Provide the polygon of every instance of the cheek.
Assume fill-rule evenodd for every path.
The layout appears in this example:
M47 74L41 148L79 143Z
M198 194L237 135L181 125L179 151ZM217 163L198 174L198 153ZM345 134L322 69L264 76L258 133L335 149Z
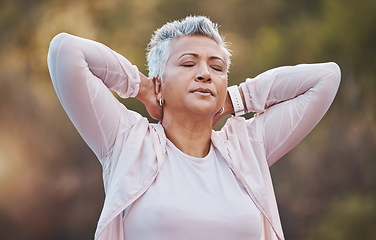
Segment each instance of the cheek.
M176 79L170 78L165 78L162 84L162 91L165 92L170 92L175 89L178 89L176 88L180 86L175 83L177 82Z
M223 91L221 91L220 99L223 104L224 104L225 100L226 100L227 92L227 87L224 87Z
M176 99L179 98L180 95L182 95L181 92L182 90L180 84L177 84L178 80L177 82L176 79L172 78L169 76L165 78L162 83L162 94L166 100Z
M225 98L227 93L227 88L228 84L227 79L226 77L223 81L222 80L218 87L218 92L221 98L224 101Z

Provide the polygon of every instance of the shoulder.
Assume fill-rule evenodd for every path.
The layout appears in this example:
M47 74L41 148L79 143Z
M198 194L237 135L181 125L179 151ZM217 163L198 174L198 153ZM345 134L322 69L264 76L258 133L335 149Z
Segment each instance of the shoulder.
M235 117L230 117L226 122L224 126L218 131L215 133L221 136L221 137L231 141L235 140L240 141L256 141L258 142L263 141L264 131L265 133L262 114L253 117L249 119L247 119L241 116Z

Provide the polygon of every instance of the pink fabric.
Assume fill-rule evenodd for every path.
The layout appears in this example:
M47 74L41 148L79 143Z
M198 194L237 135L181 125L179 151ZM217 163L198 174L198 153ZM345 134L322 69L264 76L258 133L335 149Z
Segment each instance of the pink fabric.
M114 97L108 87L123 97L132 97L137 95L140 81L137 68L126 59L103 45L96 42L62 33L55 37L51 43L48 58L49 69L56 92L65 110L80 134L97 156L103 167L103 178L106 195L104 206L98 224L95 239L125 239L121 213L141 196L153 183L162 168L166 152L166 138L163 128L160 124L150 124L147 119L135 112L129 110ZM270 175L268 167L290 150L304 138L320 120L328 109L334 98L340 82L340 69L335 63L307 64L272 69L252 79L248 79L240 85L244 93L248 110L260 113L248 120L241 117L231 117L220 131L212 133L212 144L219 152L262 214L263 220L263 230L261 239L284 239Z

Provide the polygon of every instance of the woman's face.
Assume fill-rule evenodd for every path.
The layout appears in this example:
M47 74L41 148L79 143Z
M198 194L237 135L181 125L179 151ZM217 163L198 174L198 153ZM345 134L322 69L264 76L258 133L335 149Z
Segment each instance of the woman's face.
M175 114L182 113L207 115L211 117L223 107L227 91L227 80L225 56L223 51L217 43L208 37L195 35L191 36L185 36L174 40L171 45L171 51L164 70L162 88L162 94L164 101L164 114L170 112Z

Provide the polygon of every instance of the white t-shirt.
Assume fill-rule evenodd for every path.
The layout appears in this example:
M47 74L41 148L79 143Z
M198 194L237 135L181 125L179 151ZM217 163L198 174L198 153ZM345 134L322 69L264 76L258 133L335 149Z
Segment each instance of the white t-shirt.
M203 158L192 157L182 152L168 140L166 158L162 169L154 182L141 198L135 201L125 212L124 223L125 239L130 240L183 240L188 239L203 240L211 239L222 240L243 240L261 239L261 217L260 212L244 189L239 183L219 152L212 146L207 156Z

